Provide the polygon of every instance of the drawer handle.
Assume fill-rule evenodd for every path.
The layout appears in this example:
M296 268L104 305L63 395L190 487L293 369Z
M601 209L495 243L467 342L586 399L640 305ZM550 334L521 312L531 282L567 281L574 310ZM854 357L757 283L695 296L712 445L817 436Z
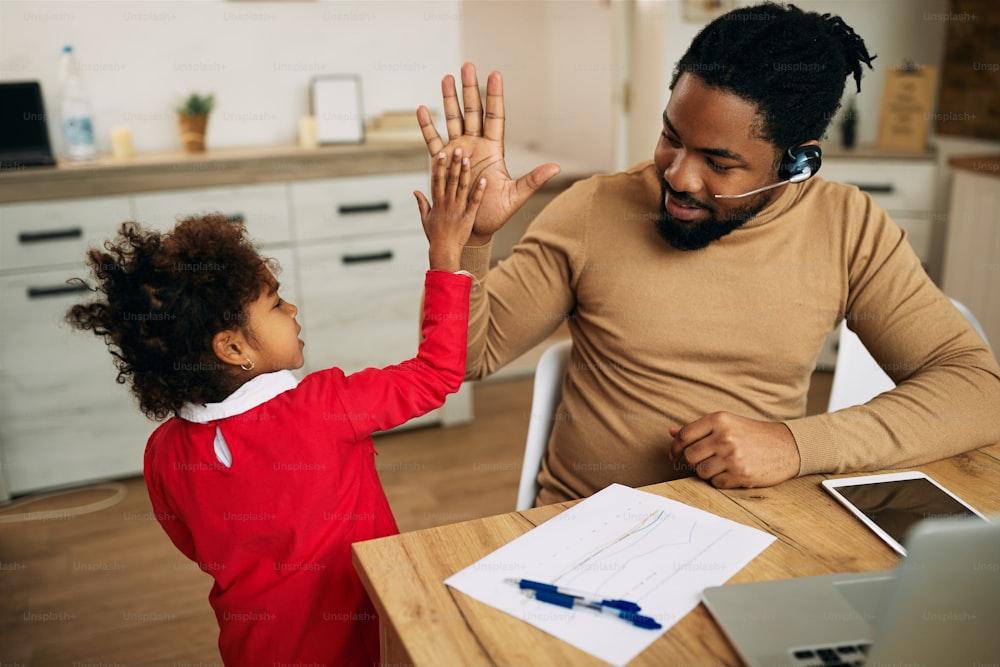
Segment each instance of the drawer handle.
M377 202L366 204L347 204L338 206L338 212L342 215L368 213L390 211L390 202Z
M37 287L27 287L27 295L29 299L36 299L92 291L92 289L81 281L60 285Z
M242 213L232 213L230 214L224 214L225 218L231 223L245 223L245 215Z
M368 262L386 261L393 259L393 252L389 250L367 254L351 255L342 255L341 259L343 264L352 264Z
M49 230L38 232L22 232L18 234L18 239L21 244L25 244L70 239L78 239L83 237L82 228L76 227L67 229L55 230Z
M849 183L850 185L854 185L864 192L883 194L889 194L893 193L895 189L893 184L876 184L854 183Z

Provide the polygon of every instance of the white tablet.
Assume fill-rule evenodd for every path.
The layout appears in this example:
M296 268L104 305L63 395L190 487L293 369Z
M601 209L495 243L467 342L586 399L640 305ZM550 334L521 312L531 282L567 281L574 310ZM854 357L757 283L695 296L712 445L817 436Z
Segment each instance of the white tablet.
M903 543L907 532L921 519L964 516L977 516L986 520L983 515L922 472L910 471L824 480L822 484L827 491L877 534L896 551L905 556L906 552Z

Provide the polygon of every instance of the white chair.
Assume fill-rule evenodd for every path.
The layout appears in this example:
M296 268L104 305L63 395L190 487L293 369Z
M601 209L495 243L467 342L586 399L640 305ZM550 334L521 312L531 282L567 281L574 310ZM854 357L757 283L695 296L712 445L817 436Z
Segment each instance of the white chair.
M840 324L838 350L827 411L832 412L840 409L865 403L879 394L894 388L895 384L882 369L864 346L856 334L849 330L845 321ZM975 316L966 306L954 299L950 299L956 308L967 318L983 339L989 345L985 332Z
M564 340L552 345L543 352L537 364L534 377L532 401L516 507L517 511L532 508L538 493L537 475L540 469L541 461L548 444L554 418L562 396L562 383L569 361L572 345L572 340Z

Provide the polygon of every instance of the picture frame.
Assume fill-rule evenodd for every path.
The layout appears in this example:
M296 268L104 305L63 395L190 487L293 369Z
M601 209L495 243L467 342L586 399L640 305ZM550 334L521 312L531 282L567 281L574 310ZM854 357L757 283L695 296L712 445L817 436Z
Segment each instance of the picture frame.
M320 145L339 144L355 144L364 142L365 125L364 121L360 78L355 75L325 75L312 78L310 85L310 108L316 124L317 141Z
M921 152L926 151L937 81L937 68L932 66L918 66L910 63L900 66L890 67L886 72L881 103L876 144L878 149L888 151Z

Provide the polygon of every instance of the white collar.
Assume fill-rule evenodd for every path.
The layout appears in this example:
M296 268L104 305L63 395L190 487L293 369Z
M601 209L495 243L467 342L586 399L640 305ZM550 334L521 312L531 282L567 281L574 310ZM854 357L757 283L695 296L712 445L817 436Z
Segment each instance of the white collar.
M245 383L221 402L202 405L186 403L179 409L178 416L188 421L199 423L206 423L227 418L244 413L268 401L282 393L297 387L298 381L290 371L282 370L260 375Z

